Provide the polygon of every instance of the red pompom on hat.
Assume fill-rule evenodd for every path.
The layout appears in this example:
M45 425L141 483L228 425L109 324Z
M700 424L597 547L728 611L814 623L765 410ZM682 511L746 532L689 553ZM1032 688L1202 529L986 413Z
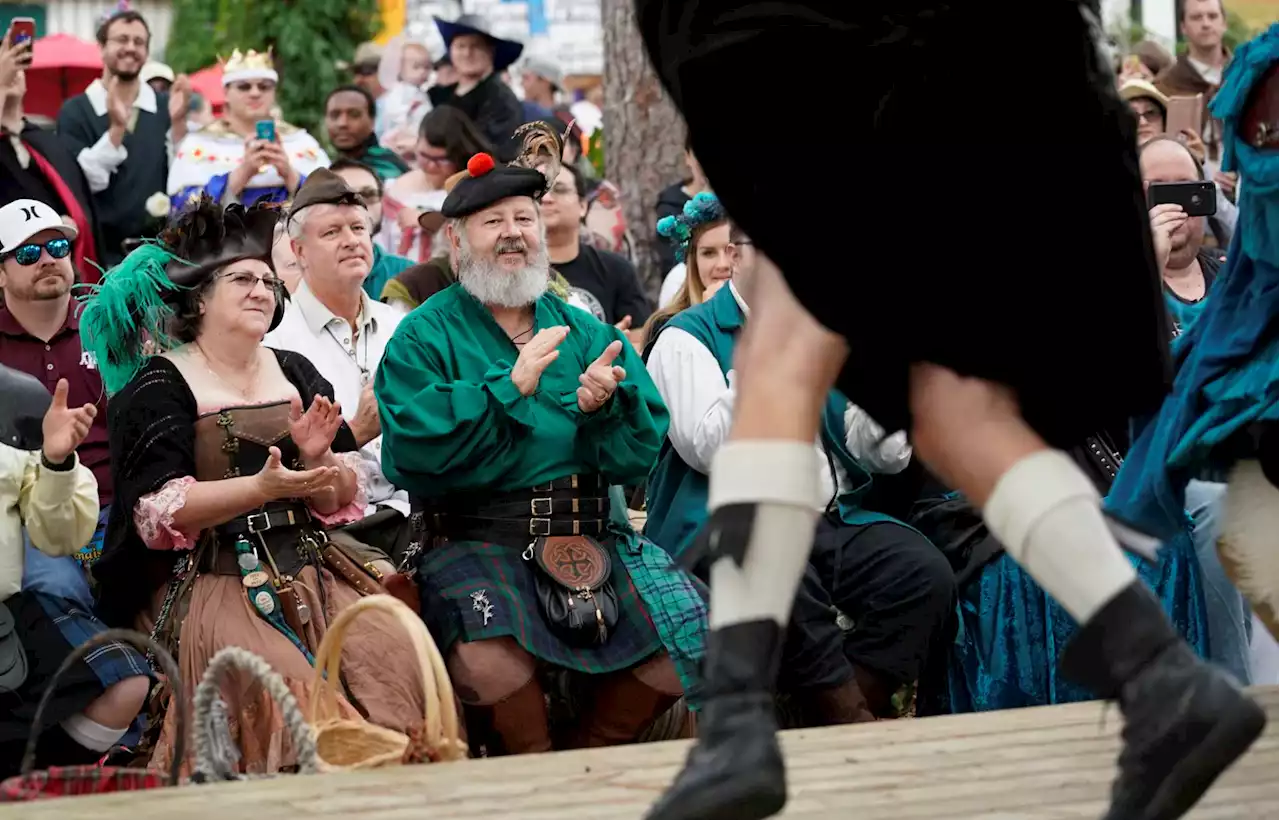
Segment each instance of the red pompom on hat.
M495 162L492 156L487 153L479 153L471 157L467 164L467 171L471 177L480 177L492 171L495 167Z

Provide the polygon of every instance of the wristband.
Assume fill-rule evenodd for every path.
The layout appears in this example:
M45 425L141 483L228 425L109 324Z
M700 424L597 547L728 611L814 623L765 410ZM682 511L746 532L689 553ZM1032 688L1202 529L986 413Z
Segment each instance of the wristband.
M66 472L71 470L75 464L75 453L70 454L62 463L54 463L50 461L45 453L41 450L41 463L45 469L57 472Z

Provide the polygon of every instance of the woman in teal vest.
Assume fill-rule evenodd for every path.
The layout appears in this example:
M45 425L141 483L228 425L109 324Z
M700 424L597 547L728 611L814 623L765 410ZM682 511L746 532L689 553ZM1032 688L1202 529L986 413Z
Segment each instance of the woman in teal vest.
M814 444L827 455L823 485L830 494L814 503L829 510L818 526L809 566L796 601L783 658L780 688L795 697L805 722L815 724L850 722L892 715L892 696L900 687L914 682L930 642L947 621L954 603L951 567L927 539L899 521L863 508L860 501L872 484L871 472L897 472L907 465L911 453L902 435L886 437L865 414L834 391L827 402L821 441ZM732 280L706 302L675 314L659 331L649 349L648 369L671 414L671 427L649 481L647 537L706 576L706 567L698 566L700 547L696 535L707 517L707 472L712 454L727 433L734 398L733 349L749 310L735 284L750 268L750 244L740 237L733 243L741 263ZM676 242L677 257L687 249Z

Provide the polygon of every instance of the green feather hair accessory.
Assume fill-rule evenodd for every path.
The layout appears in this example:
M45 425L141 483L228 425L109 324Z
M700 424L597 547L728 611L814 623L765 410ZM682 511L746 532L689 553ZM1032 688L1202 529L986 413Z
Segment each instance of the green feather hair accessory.
M105 275L99 283L85 288L78 298L81 302L80 329L83 344L92 354L109 394L114 394L127 385L151 354L143 348L149 340L155 351L162 352L175 346L167 331L175 312L171 304L176 294L188 289L173 282L166 270L169 266L190 264L177 257L163 243L151 242L137 248Z

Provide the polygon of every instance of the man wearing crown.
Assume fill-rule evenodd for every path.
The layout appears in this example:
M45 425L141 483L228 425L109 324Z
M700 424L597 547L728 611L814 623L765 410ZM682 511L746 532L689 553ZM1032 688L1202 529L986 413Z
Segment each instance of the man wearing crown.
M261 201L283 202L292 196L312 170L329 165L328 157L315 139L304 130L272 118L278 80L270 52L261 54L253 50L242 53L237 48L223 64L223 82L226 93L226 116L185 138L178 147L168 178L167 191L176 210L203 193L225 205L236 202L248 205Z
M402 321L386 349L374 381L383 434L383 470L393 483L409 491L415 509L417 574L423 618L447 657L452 681L463 703L488 719L494 739L506 753L545 751L555 745L598 746L630 742L670 707L696 678L706 620L695 582L629 526L619 486L645 478L668 429L668 413L642 362L621 332L548 292L551 275L539 202L558 172L559 140L553 136L549 174L535 169L542 161L498 167L487 153L474 156L449 190L443 209L457 282L437 293ZM549 671L586 687L575 726L562 738L549 727L543 685Z

